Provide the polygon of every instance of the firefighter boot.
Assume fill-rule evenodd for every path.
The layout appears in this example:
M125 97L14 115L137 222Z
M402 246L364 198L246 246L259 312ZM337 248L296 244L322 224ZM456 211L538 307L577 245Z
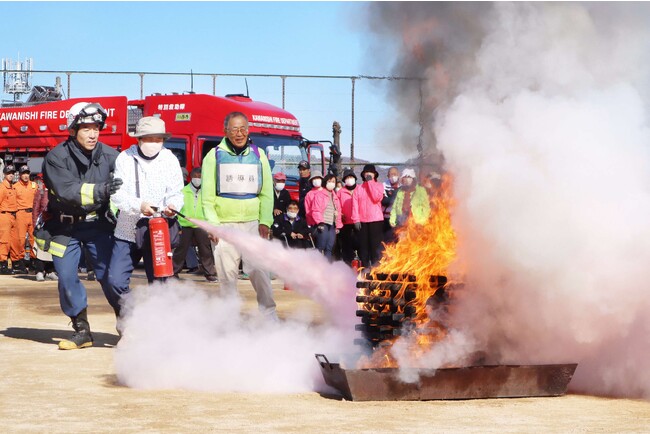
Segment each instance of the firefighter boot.
M8 261L1 261L0 264L0 275L8 275L12 274L12 272L8 267Z
M70 340L63 340L59 342L59 349L64 350L79 349L92 346L93 344L93 340L89 324L87 318L87 312L85 308L75 317L71 317L72 325L75 330Z
M28 271L26 267L25 262L24 260L18 260L12 263L12 268L13 274L28 274Z

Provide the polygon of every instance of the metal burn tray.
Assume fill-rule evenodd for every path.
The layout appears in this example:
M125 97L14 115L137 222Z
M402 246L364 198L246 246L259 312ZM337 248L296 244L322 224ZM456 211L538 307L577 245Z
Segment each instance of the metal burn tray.
M442 400L562 396L565 392L578 364L514 365L493 365L438 369L430 373L421 373L419 383L403 383L397 376L398 368L350 369L342 368L339 363L331 363L324 354L315 354L325 381L330 386L338 390L347 400L356 401L425 400Z

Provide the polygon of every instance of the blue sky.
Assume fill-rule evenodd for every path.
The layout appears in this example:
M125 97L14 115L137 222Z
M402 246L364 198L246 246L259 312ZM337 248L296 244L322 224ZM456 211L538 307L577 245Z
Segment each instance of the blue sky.
M265 74L333 75L390 75L391 60L368 53L370 35L365 24L365 3L337 2L0 2L2 52L0 58L32 57L35 70L66 70L170 72ZM351 80L290 79L286 83L285 105L301 122L303 135L311 139L331 139L331 122L338 119L343 129L341 140L343 153L349 157L351 137ZM403 161L408 155L386 150L385 138L393 109L385 96L385 89L375 81L362 80L356 82L355 121L355 157L377 161ZM106 75L92 77L73 74L70 96L126 95L131 98L139 97L139 77ZM281 81L277 78L248 78L251 98L281 106ZM149 76L145 78L144 93L185 91L190 89L189 77ZM243 78L218 77L216 94L240 93L245 91ZM196 77L194 91L212 93L212 79ZM53 84L55 74L35 74L33 84Z

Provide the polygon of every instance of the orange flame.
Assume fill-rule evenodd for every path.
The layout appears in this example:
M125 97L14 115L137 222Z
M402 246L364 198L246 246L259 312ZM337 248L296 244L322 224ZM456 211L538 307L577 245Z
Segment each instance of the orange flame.
M370 277L375 278L379 273L406 275L414 276L415 282L404 282L396 298L403 298L407 289L417 285L414 299L406 301L405 306L400 308L401 313L407 305L416 312L412 316L413 328L407 331L410 338L409 354L416 360L446 335L445 325L430 317L432 303L429 302L439 288L435 276L448 276L449 267L456 258L456 235L451 223L451 211L454 205L451 186L452 180L448 174L442 178L442 185L431 198L431 213L427 222L423 225L418 224L411 217L404 226L396 231L398 242L386 245L383 256L378 265L372 271ZM357 365L361 368L396 367L397 361L390 353L390 348L398 337L394 337L392 341L384 341L380 347L376 348L370 358L362 358ZM380 289L367 289L364 294L376 297L385 296ZM360 309L370 309L369 305L361 303Z

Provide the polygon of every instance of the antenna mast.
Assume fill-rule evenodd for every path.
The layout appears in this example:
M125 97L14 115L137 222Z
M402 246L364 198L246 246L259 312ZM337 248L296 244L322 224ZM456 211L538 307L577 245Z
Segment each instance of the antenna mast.
M29 58L22 61L19 60L15 62L10 59L2 59L3 79L4 86L3 87L4 93L11 94L13 95L14 104L20 100L21 95L29 93L32 89L31 82L33 66L33 58Z

